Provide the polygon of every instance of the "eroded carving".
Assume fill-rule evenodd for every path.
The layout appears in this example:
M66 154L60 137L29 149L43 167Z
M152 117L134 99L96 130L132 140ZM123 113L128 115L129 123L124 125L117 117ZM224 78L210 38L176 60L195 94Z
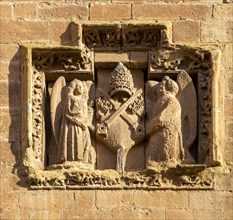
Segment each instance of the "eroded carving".
M83 46L82 49L77 49L77 51L64 51L66 50L60 51L56 51L56 53L51 53L50 51L46 50L34 50L32 54L33 58L33 66L39 71L46 71L44 72L51 71L78 71L82 70L84 71L88 70L92 70L92 54L90 50L85 46Z
M199 100L198 111L198 163L206 163L208 159L208 155L210 151L212 143L212 133L211 129L212 125L212 116L211 111L212 107L211 100L212 99L211 92L212 89L211 86L212 79L211 74L211 68L210 53L206 51L184 48L175 47L168 49L163 49L156 51L151 52L149 55L149 73L152 78L157 74L167 71L170 75L172 71L179 71L184 70L191 75L196 75L197 85L197 92ZM197 121L191 120L195 128ZM189 99L189 103L192 104L193 103ZM212 163L211 161L208 162Z
M85 44L87 47L92 48L104 48L102 47L109 48L119 48L120 50L120 39L121 35L120 30L116 27L111 27L107 26L109 27L103 27L97 28L99 27L91 28L84 28L83 33L83 40Z
M84 27L82 32L83 36L83 43L90 48L110 50L113 49L121 50L119 49L147 49L158 48L162 45L161 34L165 27L161 26L148 26L146 25L142 26L132 25L134 26L129 25L125 25L121 26L120 24L116 25L112 24L114 25L102 26L98 25L90 27ZM164 40L166 38L164 35Z
M194 51L187 51L179 49L174 48L176 49L170 48L172 49L163 49L156 51L151 51L150 54L150 71L157 70L177 70L182 69L188 72L196 70L201 70L199 69L208 70L210 67L210 63L208 59L209 58L208 54L205 53L198 50Z
M214 174L210 172L201 171L205 168L197 167L200 171L198 173L192 172L187 175L185 172L180 173L176 173L176 170L185 170L195 168L191 166L189 167L186 166L174 169L163 170L161 173L157 170L149 169L136 172L127 172L122 176L117 172L113 170L106 170L102 171L98 170L94 171L83 171L67 170L63 172L59 170L55 171L49 171L39 172L32 174L28 175L28 182L32 189L49 189L53 188L58 189L127 189L166 189L170 188L177 189L193 189L191 188L212 189L214 186Z
M153 108L151 117L148 122L147 133L149 137L149 144L147 150L147 166L155 166L154 162L160 163L164 163L172 165L179 163L195 163L195 161L192 157L189 151L196 137L196 129L197 107L195 90L191 79L185 71L177 75L177 83L167 76L163 77L162 81L154 85L156 89L157 100ZM188 103L191 98L192 103ZM148 84L149 87L152 84Z
M57 164L63 163L64 164L68 162L75 161L75 163L80 169L84 163L85 168L88 168L87 164L93 169L95 163L94 148L92 147L89 129L93 130L92 119L93 121L93 109L88 104L89 94L88 87L90 88L93 82L86 82L75 79L66 86L66 82L64 77L59 77L55 83L52 91L51 100L51 115L53 131L57 147L58 147Z
M44 131L45 131L44 115L45 109L45 77L43 72L40 72L36 70L34 70L32 75L33 83L33 89L32 94L33 92L32 103L32 138L34 149L34 155L36 160L43 160L45 137Z
M210 53L199 48L194 49L178 46L169 46L164 36L165 30L163 26L144 25L112 24L104 27L89 24L83 27L80 40L86 44L86 47L79 42L80 47L41 47L29 48L25 57L22 84L30 87L23 91L24 118L29 113L23 129L24 133L23 165L27 175L27 180L32 188L41 188L76 189L85 188L96 189L100 188L107 189L158 189L175 188L179 189L204 188L213 188L214 184L213 172L208 173L205 165L211 165L208 161L216 148L213 144L216 133L213 126L213 111L219 107L213 99L214 93L212 86L214 81L216 87L216 78L213 73L213 65ZM93 58L93 51L87 48L103 50L120 51L123 63L117 58L108 65L104 61L94 67ZM148 53L148 72L146 68L146 62L142 65L132 65L139 57L132 57L140 54L140 50ZM128 56L129 60L123 58Z
M146 28L141 27L143 28L127 28L123 29L122 37L123 39L123 47L126 48L151 48L156 48L160 47L161 41L160 43L161 35L161 31L162 30L151 27L153 28L148 27Z
M134 88L133 78L130 71L120 62L111 74L109 85L109 91L107 92L99 89L97 97L97 115L98 121L96 134L98 139L106 145L113 151L117 154L117 171L124 171L126 161L127 153L134 145L142 140L144 136L144 128L142 122L140 118L143 116L144 108L144 102L143 93L142 89L138 89Z

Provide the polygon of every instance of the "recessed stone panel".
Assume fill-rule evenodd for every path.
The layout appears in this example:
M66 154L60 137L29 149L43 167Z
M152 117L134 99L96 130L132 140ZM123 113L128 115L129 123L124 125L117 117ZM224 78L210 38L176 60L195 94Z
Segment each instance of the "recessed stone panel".
M84 24L79 25L79 29L73 39L77 39L76 46L55 46L25 45L22 49L22 156L20 173L24 173L31 188L36 189L171 189L213 189L215 182L214 173L207 167L221 165L222 124L221 120L222 114L221 75L218 68L219 56L217 48L194 48L167 44L165 25L149 24L138 24L119 23L106 25Z

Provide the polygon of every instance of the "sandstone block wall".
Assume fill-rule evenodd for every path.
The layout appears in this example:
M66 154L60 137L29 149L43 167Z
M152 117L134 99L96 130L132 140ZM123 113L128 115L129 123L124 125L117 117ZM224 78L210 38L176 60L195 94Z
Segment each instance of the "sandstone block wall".
M52 1L42 0L2 0L0 4L0 219L117 219L233 219L233 129L233 0L228 0L101 0L97 1L89 0L56 0ZM137 20L144 21L151 20L166 21L169 25L168 30L171 43L180 44L210 45L217 44L221 51L221 70L225 80L221 85L224 92L224 109L225 137L223 147L223 166L217 169L216 184L215 190L193 191L182 190L178 191L166 190L149 191L129 190L109 190L61 191L57 190L47 191L40 190L36 191L28 190L25 183L14 172L20 157L21 113L20 88L21 84L20 55L20 45L25 43L56 44L68 45L71 40L71 30L70 21L88 21L103 22Z

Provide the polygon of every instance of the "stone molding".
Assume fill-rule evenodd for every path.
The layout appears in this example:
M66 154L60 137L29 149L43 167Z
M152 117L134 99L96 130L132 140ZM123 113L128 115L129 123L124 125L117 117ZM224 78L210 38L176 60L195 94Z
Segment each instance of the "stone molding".
M146 189L211 189L215 186L214 173L210 167L222 165L221 155L223 144L223 97L221 87L223 81L220 66L220 53L217 46L211 47L207 45L189 46L169 45L166 35L166 25L150 24L131 24L115 23L107 25L103 24L85 23L87 24L73 24L72 44L78 46L22 45L21 49L22 71L22 141L21 147L22 155L19 173L25 175L31 189ZM142 159L142 168L130 167L134 170L124 170L125 162L121 161L121 152L117 152L117 168L100 168L96 163L101 152L106 153L101 146L111 146L112 141L103 141L102 135L98 136L98 124L106 123L105 119L99 119L97 114L103 114L98 102L98 97L105 97L104 106L110 106L104 114L108 117L106 112L110 112L114 109L116 117L120 117L124 126L137 121L137 129L142 127L143 132L150 123L149 103L152 97L144 88L148 84L152 85L157 81L161 81L164 76L175 79L184 71L194 83L197 96L197 132L190 150L194 152L196 163L187 164L178 162L174 164L158 163L151 167ZM89 92L86 100L88 111L93 111L95 116L89 128L91 142L94 147L97 159L92 165L83 163L70 162L65 164L57 163L53 157L57 153L52 143L52 129L49 108L55 84L60 88L61 84L71 86L79 81L83 82ZM106 87L101 88L101 77L107 76L107 71L113 70L120 61L122 65L118 71L126 72L131 70L134 83L129 94L134 102L133 94L141 89L143 112L139 108L131 113L126 112L131 108L125 104L124 111L124 102L118 111L115 103L111 100L115 92L102 96L100 92L102 88L106 92ZM147 149L148 136L144 134L135 142L139 137L135 136L131 145L126 137L126 143L130 145L129 150L139 143L142 153ZM121 83L117 81L116 87L118 91L123 92ZM136 149L132 156L140 157L140 149ZM135 76L140 76L144 81L142 85ZM65 80L57 81L63 75ZM111 154L107 153L106 158ZM94 154L90 150L90 155Z

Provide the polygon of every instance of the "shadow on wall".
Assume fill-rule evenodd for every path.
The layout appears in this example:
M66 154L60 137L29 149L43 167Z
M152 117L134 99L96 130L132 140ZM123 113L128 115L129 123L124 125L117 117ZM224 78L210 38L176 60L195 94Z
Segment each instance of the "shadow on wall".
M8 70L9 72L8 77L8 97L9 113L10 117L9 119L10 123L8 133L8 140L10 144L10 147L11 151L15 158L15 163L13 167L13 173L15 173L15 168L18 167L20 160L20 152L21 130L21 89L20 84L21 86L20 79L21 72L20 69L20 50L19 48L17 52L14 56L10 61L9 67ZM7 120L7 114L5 120Z
M65 30L64 33L63 32L60 36L60 44L63 45L70 45L71 43L71 23L70 23Z
M10 147L11 152L14 157L11 161L12 165L13 165L12 169L12 173L18 173L20 180L17 184L23 187L28 187L28 185L21 174L19 169L21 165L22 154L21 149L21 137L22 119L21 115L22 110L21 101L21 73L22 75L21 68L21 57L20 46L16 53L10 61L8 69L9 72L8 77L8 84L6 87L8 88L8 92L6 91L8 103L4 104L9 106L9 113L6 109L2 111L6 112L2 114L4 121L8 120L7 114L9 117L9 130L6 129L7 136ZM71 39L71 22L60 36L59 35L61 45L70 45Z

